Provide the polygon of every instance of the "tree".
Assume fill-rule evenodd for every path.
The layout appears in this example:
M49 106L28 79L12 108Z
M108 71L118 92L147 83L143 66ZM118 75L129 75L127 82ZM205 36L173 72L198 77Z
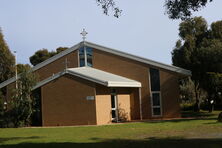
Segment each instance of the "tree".
M190 18L190 16L193 14L191 13L199 10L205 6L206 6L206 4L213 1L214 0L165 0L166 13L168 14L170 19L180 19L184 20Z
M214 1L212 0L165 0L165 4L164 5L166 8L166 14L168 14L169 18L172 19L180 19L185 20L191 17L192 13L192 12L199 11L199 10L207 5L207 3ZM117 6L116 5L115 0L96 0L97 4L102 7L103 11L104 14L108 15L110 8L114 13L114 17L118 17L117 18L121 15L122 10Z
M208 29L206 20L201 17L196 17L182 22L179 27L179 34L180 40L177 41L176 46L172 52L172 57L173 65L182 67L188 69L192 70L192 79L194 82L195 87L196 105L196 110L199 111L200 99L200 90L203 89L207 91L209 98L210 90L208 89L210 80L208 73L209 72L221 73L222 67L222 58L221 60L222 52L222 42L221 38L219 38L222 33L222 25L221 21L216 22L212 24L210 29ZM209 86L212 87L214 86Z
M52 54L46 49L42 49L37 51L36 51L34 55L30 57L30 63L35 66L36 65L46 60L52 56Z
M67 47L58 47L56 50L56 52L57 54L69 48Z
M0 128L4 127L5 123L4 122L4 115L5 109L3 96L1 92L0 93Z
M172 59L173 65L189 69L192 71L192 80L194 81L195 91L196 105L196 110L198 111L200 107L199 92L200 92L199 81L199 77L202 73L199 72L200 65L199 67L198 61L196 57L198 50L197 50L200 45L201 41L204 39L207 29L207 22L201 17L197 17L183 22L179 25L179 34L180 40L177 41L176 46L173 51L172 54Z
M31 66L28 64L17 64L17 72L19 73L23 73L23 72L31 70Z
M180 93L182 101L182 102L186 102L193 103L195 96L194 87L195 89L194 83L191 79L190 77L188 80L182 80L180 87Z
M204 89L206 89L208 93L208 100L207 98L209 112L212 112L214 108L214 104L221 104L222 99L221 101L222 84L222 74L218 73L211 72L207 72L208 76L206 78L206 82L204 84Z
M102 7L103 11L104 14L108 15L109 13L109 11L111 8L114 13L113 16L117 18L121 15L122 10L117 7L115 1L113 0L96 0L97 4Z
M34 55L33 55L28 59L30 59L30 63L34 66L44 61L57 54L69 48L67 47L59 47L55 50L57 51L51 51L51 52L46 49L43 48L43 49L36 51Z
M4 39L4 37L1 30L0 31L0 83L1 83L6 80L12 77L14 74L15 57L13 55L10 51L9 48Z
M31 120L31 116L33 112L33 99L31 98L32 90L32 89L35 85L37 81L37 77L32 73L28 71L24 71L24 72L20 74L20 78L18 81L18 88L15 92L15 94L11 102L11 105L10 116L15 127L23 126L25 125L29 125Z

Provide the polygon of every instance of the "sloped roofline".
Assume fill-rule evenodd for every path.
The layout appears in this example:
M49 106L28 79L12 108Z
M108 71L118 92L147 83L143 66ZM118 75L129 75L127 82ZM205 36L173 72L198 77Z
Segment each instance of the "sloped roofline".
M59 72L37 83L37 85L33 87L33 90L42 86L62 76L66 74L68 74L79 77L83 79L103 85L107 87L141 87L141 83L137 81L130 79L117 75L109 73L104 71L89 67L83 67L79 68L70 68L66 70ZM129 82L124 82L121 80L113 82L108 80L102 80L92 76L91 76L89 72L88 75L83 74L80 72L77 71L84 68L86 68L88 70L94 70L102 72L107 75L108 73L110 76L111 77L120 77L124 80L128 81Z
M161 68L178 73L185 75L191 76L191 74L192 74L190 70L188 70L178 67L166 64L152 60L144 58L144 57L137 56L129 53L120 51L118 50L103 46L93 43L89 42L85 42L85 45L96 49L110 53L123 57L137 61L150 65Z
M188 75L191 76L191 71L178 67L166 64L152 60L144 58L144 57L137 56L126 52L124 52L111 48L96 44L91 42L85 41L83 41L72 47L52 57L33 67L32 70L34 71L41 68L50 63L72 52L78 49L82 46L84 45L93 48L116 55L130 59L141 62L147 64L157 67L165 69L171 71L179 73L184 75Z
M60 58L78 49L82 46L84 45L93 48L109 53L130 59L141 62L146 64L164 69L178 73L184 75L191 76L191 74L192 74L190 70L188 70L178 67L166 64L152 60L142 57L134 55L114 49L100 45L91 42L85 41L83 41L75 45L70 48L65 50L46 60L38 64L31 69L31 71L35 71ZM0 84L0 88L2 88L9 84L14 82L15 81L15 77L13 77L5 81Z

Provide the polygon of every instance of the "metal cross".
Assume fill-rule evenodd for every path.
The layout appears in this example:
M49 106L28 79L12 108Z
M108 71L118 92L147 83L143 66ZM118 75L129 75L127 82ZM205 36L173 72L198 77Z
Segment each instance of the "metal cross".
M80 33L82 36L84 42L86 38L86 35L89 33L85 31L85 29L83 29L83 31Z

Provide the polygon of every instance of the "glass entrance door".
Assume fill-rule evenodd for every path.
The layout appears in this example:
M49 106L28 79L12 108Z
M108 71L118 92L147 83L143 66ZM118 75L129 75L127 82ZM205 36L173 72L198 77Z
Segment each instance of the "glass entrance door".
M117 121L117 100L116 93L112 93L111 96L111 107L112 121Z

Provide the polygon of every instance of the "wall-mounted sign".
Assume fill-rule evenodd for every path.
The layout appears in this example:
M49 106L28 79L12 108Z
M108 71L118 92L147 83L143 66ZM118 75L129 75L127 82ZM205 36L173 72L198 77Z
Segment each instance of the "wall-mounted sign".
M94 100L96 98L93 96L88 96L87 95L86 100Z

